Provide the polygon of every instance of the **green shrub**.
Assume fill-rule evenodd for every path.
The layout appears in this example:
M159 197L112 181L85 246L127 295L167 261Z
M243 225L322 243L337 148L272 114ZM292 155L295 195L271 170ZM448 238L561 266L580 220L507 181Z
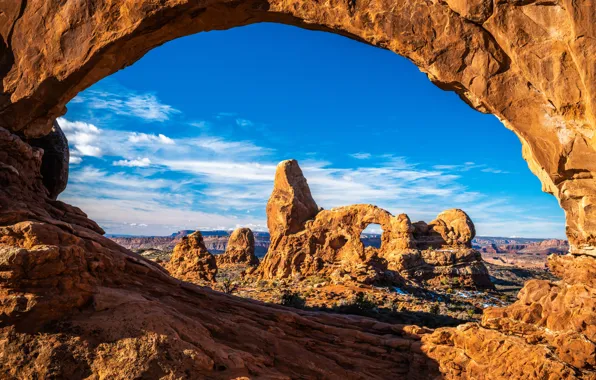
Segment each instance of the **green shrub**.
M377 304L372 300L363 292L358 292L351 300L343 302L334 309L338 312L350 314L365 315L369 315L372 313L377 311Z
M440 306L437 304L431 304L429 308L429 312L433 314L439 314L440 312Z
M468 315L470 318L474 317L475 313L475 311L472 307L471 309L467 309L467 311L466 311Z
M299 293L295 292L288 291L284 291L281 295L280 300L280 305L290 307L301 309L305 307L306 301Z

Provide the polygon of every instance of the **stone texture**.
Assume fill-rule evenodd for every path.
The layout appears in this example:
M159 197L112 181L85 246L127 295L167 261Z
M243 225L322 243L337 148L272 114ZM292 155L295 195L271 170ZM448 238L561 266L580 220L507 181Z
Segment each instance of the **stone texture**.
M248 228L238 228L230 235L225 253L220 255L216 256L218 266L225 264L247 264L251 266L255 266L259 264L259 260L255 255L255 239L252 230Z
M18 0L0 2L0 225L2 280L0 284L1 377L33 378L142 377L384 378L388 375L410 378L593 378L593 269L596 265L596 135L596 65L596 16L592 0L491 2L453 0L434 2L419 0L355 1L241 0L143 0L101 1ZM399 53L414 63L440 88L453 91L478 111L492 113L520 138L523 157L546 191L556 196L566 215L566 230L572 255L551 262L553 269L563 277L560 283L531 282L520 294L520 301L504 310L488 312L482 326L466 324L455 329L440 329L418 341L420 329L391 326L360 318L291 311L224 296L172 279L158 267L101 237L102 230L79 209L53 200L41 179L42 153L12 133L34 139L49 133L57 116L64 114L66 103L80 91L140 58L150 49L177 37L204 31L226 29L258 22L278 22L339 34ZM302 223L317 216L314 205L307 201L304 213L279 210L297 216L278 236L302 228ZM325 239L319 243L333 246L339 243Z
M170 261L167 263L166 268L172 276L182 280L195 283L199 283L205 281L210 282L214 282L217 274L217 265L215 257L206 249L201 231L196 231L191 234L183 237L180 241L174 248Z
M480 0L450 0L446 2L429 2L421 0L351 1L306 2L299 0L205 0L200 2L185 0L132 0L70 3L56 0L23 0L1 3L0 41L0 126L33 138L48 133L55 118L65 112L65 104L80 91L114 72L133 63L150 49L174 38L204 31L226 29L258 22L276 22L337 33L396 52L412 61L439 87L457 92L463 100L479 111L492 113L520 138L524 158L543 184L543 189L555 195L566 212L567 230L572 252L594 254L596 235L595 211L596 183L592 178L596 168L595 151L596 69L592 63L596 50L596 17L590 0L495 2Z
M295 233L303 229L306 221L314 218L319 211L319 209L312 197L310 189L296 160L288 160L280 163L277 168L274 180L273 191L268 201L266 210L267 214L267 222L272 244L276 244L281 237L286 235Z
M475 233L473 223L464 211L455 209L442 212L434 221L427 225L424 233L415 234L416 230L405 213L395 216L376 206L364 204L341 207L320 211L308 221L306 212L291 213L287 210L302 210L304 202L301 197L280 196L280 194L308 194L307 203L315 207L308 185L296 160L282 162L278 165L272 194L267 207L267 220L270 231L274 231L269 250L256 272L263 279L284 278L294 276L325 275L344 278L346 276L354 281L370 283L380 280L401 282L402 276L413 280L439 283L457 278L458 283L464 286L493 287L479 252L470 248ZM379 224L383 231L380 248L364 247L359 236L369 224ZM295 220L300 220L301 229L287 229ZM291 163L292 170L291 179L288 179L288 167Z

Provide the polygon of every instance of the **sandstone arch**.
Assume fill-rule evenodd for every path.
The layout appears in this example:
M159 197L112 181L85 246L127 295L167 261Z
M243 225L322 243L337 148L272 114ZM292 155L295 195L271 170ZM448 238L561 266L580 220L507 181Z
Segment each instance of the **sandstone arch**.
M470 324L458 329L443 329L423 338L423 352L436 359L443 375L455 377L501 374L505 377L529 376L594 377L594 261L596 241L595 173L596 85L596 17L593 2L586 0L503 2L486 1L356 0L305 1L301 0L153 0L96 1L18 0L0 4L0 265L4 274L0 288L4 365L8 376L41 377L47 376L82 377L92 372L132 377L169 375L182 376L188 369L208 377L220 369L223 376L254 374L273 377L288 373L329 378L359 375L381 379L388 371L412 378L427 378L439 375L437 364L421 353L419 338L425 331L344 318L298 314L222 297L172 279L158 268L101 237L103 231L80 210L54 200L41 179L42 152L23 140L48 134L56 117L64 113L66 103L80 91L108 75L136 61L150 49L176 37L209 30L229 28L259 22L276 22L336 33L395 52L410 59L442 89L453 90L478 111L492 113L519 136L528 165L541 181L544 190L556 196L565 212L572 256L550 260L552 268L565 280L555 284L531 282L512 308L487 313L482 326ZM146 348L134 366L123 368L116 364L117 348L111 344L114 335L133 339L124 343L125 349ZM52 320L68 317L67 323L36 337L28 334ZM79 338L108 343L101 356L89 346L76 345ZM299 353L314 364L306 370L292 361ZM277 338L287 350L277 353L267 343ZM33 353L21 351L23 344L35 342ZM224 339L245 330L247 339ZM293 332L279 334L275 325ZM65 365L58 369L53 365L64 358ZM379 348L392 353L379 356ZM166 357L183 358L175 363ZM108 332L96 331L102 325Z
M296 160L286 160L278 164L271 196L267 204L267 221L271 236L271 246L255 273L262 279L286 278L294 276L324 275L333 278L334 282L356 281L362 283L403 283L405 277L419 283L423 281L438 284L456 279L461 285L485 288L493 287L479 252L471 248L471 244L475 231L473 223L463 210L453 209L442 212L429 224L418 222L415 227L406 214L393 215L388 211L369 204L359 204L333 208L329 210L317 210L308 185ZM365 247L361 239L361 234L369 224L379 224L383 231L379 248Z
M298 0L239 0L167 1L157 3L148 0L68 2L35 0L20 0L3 5L3 19L0 68L2 83L0 91L0 127L29 136L38 136L49 132L54 118L64 113L66 103L80 91L108 75L134 62L152 48L177 37L208 30L223 29L259 22L277 22L336 33L393 51L410 59L441 88L455 91L469 104L480 111L493 113L521 139L524 156L533 172L540 178L544 190L557 196L567 215L567 232L573 253L591 253L595 239L592 202L596 191L592 175L594 171L594 137L596 97L596 68L591 64L596 47L596 22L591 1L499 3L493 5L492 1L462 2L455 0L440 2L389 0L334 0L326 2L305 2Z

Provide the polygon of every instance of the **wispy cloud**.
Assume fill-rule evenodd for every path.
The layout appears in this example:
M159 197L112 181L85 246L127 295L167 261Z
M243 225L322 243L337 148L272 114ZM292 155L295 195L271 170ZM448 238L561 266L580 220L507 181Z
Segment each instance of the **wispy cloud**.
M58 122L64 132L67 136L72 148L71 151L71 162L77 164L81 162L83 156L101 157L103 153L102 149L96 144L101 131L95 125L79 121L72 122L63 118L58 118Z
M132 143L139 144L147 144L158 143L170 145L174 145L176 141L162 134L155 135L142 133L133 132L129 134L128 141Z
M349 155L352 157L361 160L367 159L371 158L371 154L369 153L354 153Z
M480 170L483 171L481 172L496 174L507 174L510 172L498 169L490 168L485 168Z
M236 124L241 127L245 128L253 126L254 124L253 122L247 119L239 118L236 119Z
M466 162L463 164L441 165L434 165L433 168L437 170L444 170L464 172L469 171L475 169L479 170L482 172L496 174L508 174L508 171L492 168L484 164L478 164L474 162Z
M114 161L113 164L114 166L135 167L147 167L151 165L151 161L149 158L145 157L146 158L140 158L133 160L124 160Z
M152 122L162 122L168 120L172 115L180 113L180 111L169 105L161 103L159 99L153 94L137 94L133 92L127 91L123 93L116 93L104 91L88 90L84 96L78 97L77 102L80 103L85 102L90 109L97 110L103 110L111 112L117 115L129 116L138 118Z

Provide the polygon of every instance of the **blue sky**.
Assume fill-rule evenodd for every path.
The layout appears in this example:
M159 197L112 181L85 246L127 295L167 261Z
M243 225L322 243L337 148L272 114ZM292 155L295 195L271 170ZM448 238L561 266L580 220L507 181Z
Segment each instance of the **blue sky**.
M266 229L265 206L272 187L276 163L293 157L300 162L318 204L326 208L358 203L372 203L396 213L406 212L412 220L430 221L442 210L459 206L470 214L480 235L564 238L564 216L554 197L544 193L522 158L520 142L495 117L472 110L454 94L437 89L413 64L398 55L335 35L272 24L260 24L224 31L204 33L179 39L152 50L138 62L87 89L69 103L67 114L59 119L71 145L71 170L68 189L59 198L82 208L109 233L144 235L166 235L181 229L250 227L260 230Z

